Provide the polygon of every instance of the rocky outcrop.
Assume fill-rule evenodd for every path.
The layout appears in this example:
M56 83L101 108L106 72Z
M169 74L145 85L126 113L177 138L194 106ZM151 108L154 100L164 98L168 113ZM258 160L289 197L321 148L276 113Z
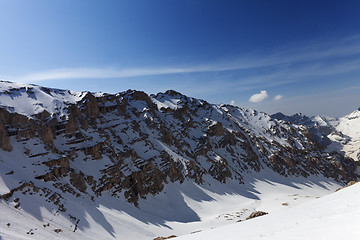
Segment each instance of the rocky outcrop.
M44 162L42 163L49 167L60 166L60 167L69 168L70 166L69 162L69 158L67 157L63 157L61 158L52 160Z
M96 160L102 158L102 151L104 144L105 143L97 143L99 144L95 144L95 145L83 148L82 149L85 155L91 155L92 157L92 159Z
M261 216L269 214L267 212L259 211L254 211L256 212L253 212L249 215L250 216L245 219L247 220L251 219Z
M125 177L121 183L121 187L125 190L124 195L127 200L131 203L138 207L138 201L139 197L145 199L148 194L154 195L162 191L164 187L164 183L166 179L166 175L154 166L152 162L150 162L142 167L140 171L133 172L129 175Z
M45 181L46 182L50 181L54 181L63 177L67 176L69 172L69 168L63 167L54 167L56 168L52 168L50 172L40 176L34 177L37 179L41 179Z
M220 122L216 122L214 125L210 126L208 132L209 136L220 136L224 135L224 131L223 126Z
M0 118L0 148L1 148L6 151L12 151L12 145L10 143L9 134L3 123Z
M84 175L81 171L80 173L72 172L70 175L70 182L75 188L84 193L86 193L86 189L87 189L86 183L84 177Z
M83 98L83 102L84 100L86 104L84 105L86 106L85 110L85 114L90 117L96 117L98 116L100 112L98 104L97 98L89 92L88 92L86 96Z

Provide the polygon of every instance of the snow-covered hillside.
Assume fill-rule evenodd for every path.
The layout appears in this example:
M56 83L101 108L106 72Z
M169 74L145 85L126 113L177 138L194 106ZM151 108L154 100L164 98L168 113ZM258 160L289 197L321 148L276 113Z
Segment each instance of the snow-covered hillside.
M353 158L355 160L360 161L360 111L359 109L339 119L334 125L336 132L331 133L328 137L334 142L330 147L329 145L329 150L333 150L342 151L349 157Z
M264 239L271 240L286 240L290 239L295 240L314 239L339 240L337 239L355 240L359 239L360 234L360 230L359 226L360 222L360 183L349 187L323 197L308 202L301 205L249 220L210 230L203 231L189 235L175 238L181 240L216 240L220 239L235 240L239 239L256 240Z
M254 110L225 105L210 104L203 100L192 98L171 90L153 95L133 90L112 94L78 93L66 90L52 89L31 85L0 82L0 209L0 236L4 239L49 239L111 239L115 238L136 239L152 239L158 236L180 235L245 219L253 211L258 209L272 213L329 193L349 181L359 179L356 171L357 163L336 152L325 152L305 126L271 118L268 114Z
M81 93L68 90L52 89L29 84L13 83L12 82L0 81L0 108L4 108L10 112L18 113L30 117L41 112L46 111L53 115L63 116L67 114L66 109L69 104L74 104L79 101L85 96L87 92L83 92Z
M162 193L139 202L140 209L133 206L120 199L115 199L108 195L102 197L94 201L84 198L77 198L69 194L62 195L65 199L69 208L67 213L80 219L76 228L77 223L45 201L38 194L30 195L30 191L20 199L21 207L15 208L17 202L8 203L0 201L0 235L3 240L32 239L122 239L151 240L159 236L164 237L174 235L179 236L231 224L237 224L238 220L244 221L253 211L260 210L274 214L328 194L335 191L340 185L327 179L315 178L311 179L297 178L288 178L268 172L261 175L248 176L246 180L249 184L240 186L235 182L231 182L225 185L212 180L211 185L200 185L187 181L182 184L175 183L167 185ZM7 188L2 183L0 188ZM59 228L61 232L54 232Z
M353 112L345 116L338 119L326 116L316 116L310 117L300 114L296 114L292 116L287 116L281 113L277 113L272 116L273 118L289 122L306 126L310 131L314 140L315 140L325 147L327 152L335 151L340 153L357 161L360 161L360 109L358 109Z

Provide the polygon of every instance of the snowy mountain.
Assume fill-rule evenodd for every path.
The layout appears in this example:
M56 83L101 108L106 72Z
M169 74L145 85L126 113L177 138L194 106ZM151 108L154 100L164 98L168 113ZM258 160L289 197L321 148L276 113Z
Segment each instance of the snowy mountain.
M31 237L38 239L59 238L111 239L124 237L128 239L152 239L158 236L185 234L200 228L216 227L230 221L242 220L259 207L267 211L276 211L309 199L321 196L358 177L356 171L357 163L337 152L324 151L322 146L314 140L308 129L303 125L277 120L264 113L228 105L209 104L205 101L185 96L172 90L150 96L143 92L132 90L115 94L76 92L8 82L0 82L0 197L1 201L0 234L5 239L27 239Z
M329 134L335 131L335 129L331 123L335 121L337 121L332 119L333 118L323 116L309 117L300 113L295 114L291 116L284 115L284 114L279 112L275 114L271 115L272 118L280 120L306 126L308 129L311 135L313 140L320 144L321 146L325 148L331 144L331 140L328 137Z
M53 89L32 85L2 81L0 81L0 108L5 109L12 113L16 113L30 117L45 111L49 113L52 116L56 115L60 117L68 114L66 110L69 104L74 104L81 100L85 96L86 92L79 93L67 90Z
M278 113L271 115L271 117L277 119L285 121L303 125L309 127L317 126L317 122L314 121L305 115L298 113L291 116L284 115L283 113L279 112Z
M352 158L358 162L360 159L360 110L358 109L353 112L339 119L334 125L334 126L337 131L332 133L328 136L334 143L328 147L331 150L344 151L345 155Z
M314 140L319 143L325 148L327 152L336 151L357 161L360 161L360 108L341 118L337 119L325 116L316 116L310 117L300 114L296 114L292 116L287 116L281 113L275 114L271 116L276 119L306 126L309 130Z

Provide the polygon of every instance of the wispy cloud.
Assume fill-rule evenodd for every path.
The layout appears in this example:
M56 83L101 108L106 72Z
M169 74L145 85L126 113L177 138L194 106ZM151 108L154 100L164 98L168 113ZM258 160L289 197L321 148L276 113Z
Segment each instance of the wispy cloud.
M121 69L116 67L82 68L69 68L53 69L29 73L16 76L3 76L2 78L6 80L22 82L32 82L67 79L115 79L161 75L175 74L235 71L246 72L236 79L230 77L224 80L219 85L217 80L211 79L206 79L215 85L220 87L215 90L223 89L246 90L281 85L304 80L309 77L324 76L351 72L360 71L360 36L354 36L342 40L325 42L321 41L315 42L301 46L288 46L287 48L279 49L274 53L268 54L255 54L244 56L231 60L225 59L214 62L201 63L185 66L173 66L141 67ZM213 85L208 91L215 91ZM261 69L265 71L254 71L254 69ZM205 91L206 86L201 90Z
M16 80L25 82L30 81L56 80L59 79L73 79L94 78L98 79L117 78L123 78L144 76L159 75L168 74L185 73L192 72L213 71L206 67L200 67L188 68L139 68L127 69L105 68L66 68L43 71L28 74L21 76L15 77Z

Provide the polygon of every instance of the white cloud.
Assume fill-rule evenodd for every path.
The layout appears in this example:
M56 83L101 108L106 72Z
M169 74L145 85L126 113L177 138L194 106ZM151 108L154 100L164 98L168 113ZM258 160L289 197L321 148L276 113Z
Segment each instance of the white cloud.
M274 97L274 101L275 99L277 101L282 99L284 97L281 95L277 95Z
M267 91L263 90L261 92L253 95L249 98L249 101L255 103L261 102L267 98L268 98L268 96Z
M231 100L230 105L235 105L235 101L233 100Z

